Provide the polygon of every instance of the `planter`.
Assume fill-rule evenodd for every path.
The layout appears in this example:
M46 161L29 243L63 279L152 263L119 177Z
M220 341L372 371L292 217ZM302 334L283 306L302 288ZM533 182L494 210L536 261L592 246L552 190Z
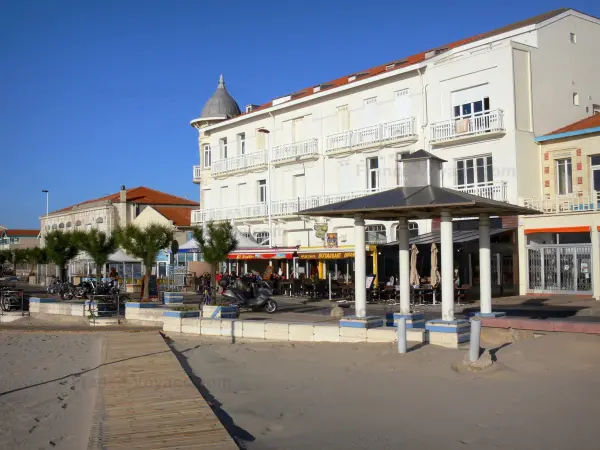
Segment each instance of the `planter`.
M165 304L183 304L184 300L183 293L179 292L162 292L162 297L164 305Z
M239 317L239 308L236 306L232 306L230 305L226 306L204 305L202 308L202 317L209 319L216 319L227 318L231 319Z

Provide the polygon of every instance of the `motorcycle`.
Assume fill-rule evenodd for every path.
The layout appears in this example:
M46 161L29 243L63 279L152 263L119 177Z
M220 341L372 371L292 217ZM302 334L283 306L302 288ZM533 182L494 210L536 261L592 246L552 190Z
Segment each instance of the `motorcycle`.
M262 309L269 314L275 313L278 309L278 305L276 301L272 299L273 291L271 287L266 283L262 281L251 283L245 283L240 280L235 280L226 287L222 295L229 300L229 303L237 305L240 309L245 308L255 311Z

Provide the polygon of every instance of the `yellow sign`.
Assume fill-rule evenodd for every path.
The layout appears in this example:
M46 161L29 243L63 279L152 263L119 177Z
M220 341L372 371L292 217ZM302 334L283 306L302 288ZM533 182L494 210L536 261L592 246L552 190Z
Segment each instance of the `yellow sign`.
M321 253L314 253L300 254L298 258L305 260L309 260L313 259L317 260L328 259L336 259L355 258L355 252L323 252Z

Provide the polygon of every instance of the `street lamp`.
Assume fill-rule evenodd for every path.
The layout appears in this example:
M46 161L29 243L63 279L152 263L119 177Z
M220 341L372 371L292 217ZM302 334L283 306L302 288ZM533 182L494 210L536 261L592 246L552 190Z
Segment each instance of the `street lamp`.
M49 190L44 189L43 191L41 192L46 194L46 215L45 228L46 228L48 224L49 206Z
M267 154L268 162L267 199L268 224L269 230L269 245L271 248L274 244L272 224L271 201L271 160L270 137L270 131L265 128L260 128L256 131L266 134L267 140Z

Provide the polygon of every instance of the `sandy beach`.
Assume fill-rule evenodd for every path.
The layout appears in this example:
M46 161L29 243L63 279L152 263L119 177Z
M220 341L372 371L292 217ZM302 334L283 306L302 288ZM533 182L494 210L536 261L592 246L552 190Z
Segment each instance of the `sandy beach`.
M102 339L100 335L73 333L55 333L3 331L0 335L0 424L0 449L59 449L74 450L87 448L93 413L97 381L97 367L100 362Z
M192 378L243 448L273 450L314 449L462 449L466 447L479 449L597 449L600 431L596 423L600 413L600 378L597 371L600 366L600 337L557 334L511 344L496 350L497 363L492 371L477 373L458 373L451 365L461 361L466 352L426 346L403 356L398 355L393 346L384 344L347 344L231 343L227 341L175 336L173 346L185 368L192 373Z

